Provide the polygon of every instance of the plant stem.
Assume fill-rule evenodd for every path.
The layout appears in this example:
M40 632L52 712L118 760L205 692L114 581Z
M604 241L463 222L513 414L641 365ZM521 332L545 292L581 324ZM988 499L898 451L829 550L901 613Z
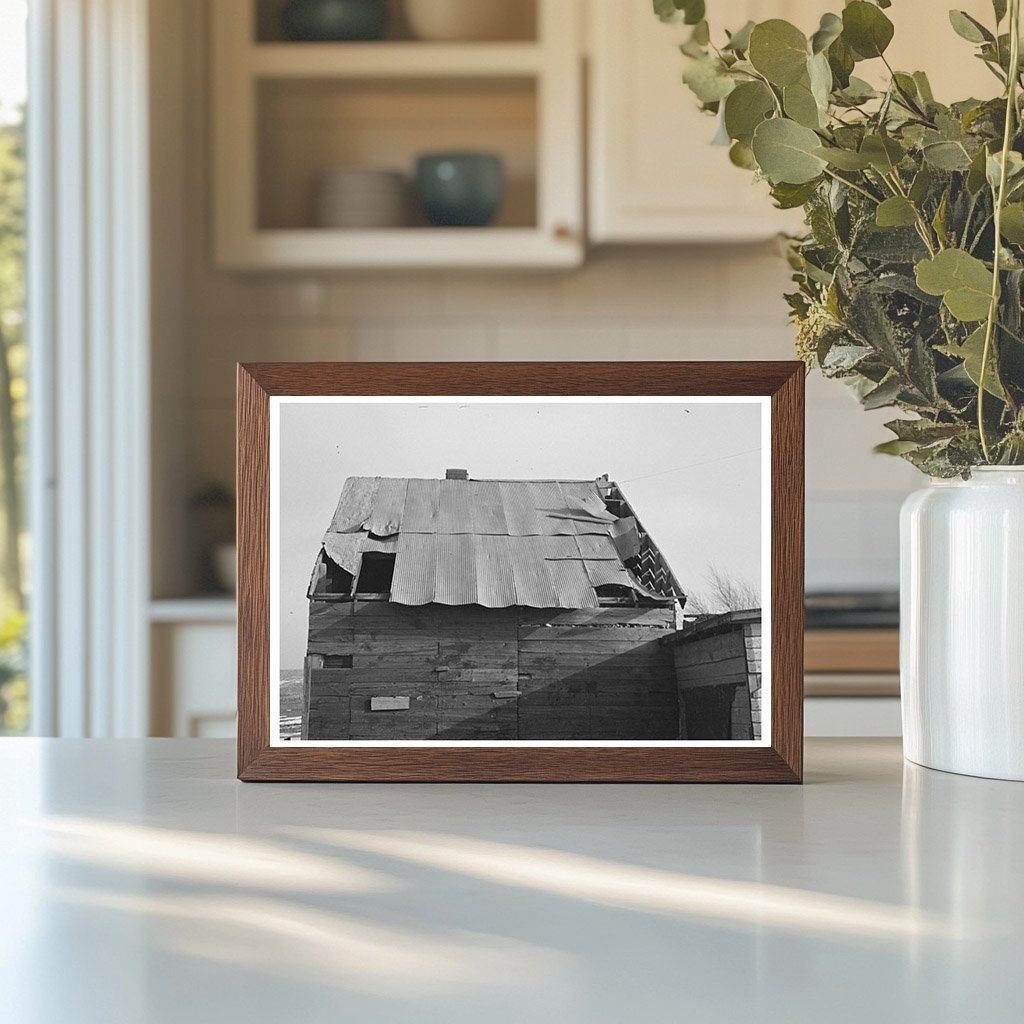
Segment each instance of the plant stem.
M995 198L993 271L989 311L986 323L978 386L978 417L979 435L985 462L992 463L991 452L984 421L984 403L986 375L991 354L994 330L998 315L998 309L1001 263L1001 227L1003 207L1005 203L1008 160L1016 117L1016 92L1018 84L1019 58L1019 26L1020 0L1010 0L1009 18L1010 54L1010 72L1007 77L1006 107L998 190Z
M823 172L834 180L850 188L864 196L877 206L880 200L865 189L853 182L839 176L826 167Z
M913 209L917 224L917 232L928 250L931 256L935 257L936 251L932 243L931 229L917 205L911 201L898 176L898 172L894 169L890 175L882 175L883 179L890 185L899 196L907 201ZM935 243L942 249L941 240L936 236Z

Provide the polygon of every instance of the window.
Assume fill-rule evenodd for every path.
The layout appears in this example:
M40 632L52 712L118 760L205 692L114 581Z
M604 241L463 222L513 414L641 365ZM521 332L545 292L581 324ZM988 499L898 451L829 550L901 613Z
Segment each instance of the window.
M28 539L25 523L25 442L27 412L25 314L25 208L26 0L0 0L0 734L25 733L29 724L29 695L26 665L27 596L26 591Z
M325 568L325 593L332 595L347 595L351 594L353 578L351 574L326 557L322 557Z
M391 592L395 563L395 555L378 553L365 553L362 558L362 563L359 574L357 593L362 594L387 594Z

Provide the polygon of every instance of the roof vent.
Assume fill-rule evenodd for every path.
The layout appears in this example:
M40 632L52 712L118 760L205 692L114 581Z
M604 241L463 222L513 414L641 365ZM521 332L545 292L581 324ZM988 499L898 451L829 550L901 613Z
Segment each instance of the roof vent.
M460 469L450 468L446 470L446 479L451 480L468 480L469 478L468 469Z

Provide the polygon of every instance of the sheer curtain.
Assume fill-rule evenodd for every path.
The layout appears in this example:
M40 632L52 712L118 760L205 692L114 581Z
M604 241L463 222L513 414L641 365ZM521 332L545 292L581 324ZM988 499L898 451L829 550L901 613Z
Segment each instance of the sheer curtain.
M32 404L30 474L33 550L30 651L35 733L65 736L145 736L148 717L148 445L149 364L148 53L146 0L32 0L29 6L29 238L28 283Z

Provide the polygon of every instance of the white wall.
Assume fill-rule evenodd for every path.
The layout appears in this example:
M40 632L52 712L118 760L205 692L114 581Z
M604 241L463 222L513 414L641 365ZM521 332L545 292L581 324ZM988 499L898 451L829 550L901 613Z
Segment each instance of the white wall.
M566 273L492 273L436 272L240 277L214 271L209 256L207 86L203 0L185 0L185 95L180 124L156 125L154 131L182 132L181 173L186 210L184 225L184 378L181 386L156 391L181 411L181 434L190 486L232 479L234 452L234 363L239 360L628 359L792 359L792 334L781 297L789 272L772 245L597 251L583 269ZM841 386L811 378L808 382L807 457L808 588L895 587L897 579L897 510L904 495L915 486L916 472L897 460L871 455L871 445L885 438L884 413L867 416Z

